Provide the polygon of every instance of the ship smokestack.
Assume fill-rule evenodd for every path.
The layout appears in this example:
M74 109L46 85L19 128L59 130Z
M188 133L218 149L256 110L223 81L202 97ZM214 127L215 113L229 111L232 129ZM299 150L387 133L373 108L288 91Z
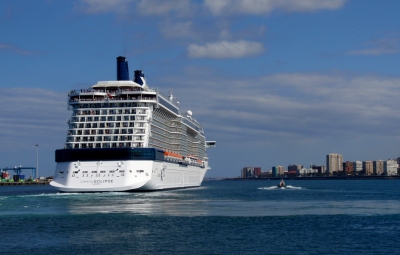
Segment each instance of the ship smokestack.
M128 63L125 57L121 56L117 57L117 79L118 81L123 80L129 80L129 76Z
M146 85L146 81L144 75L144 74L141 70L138 70L134 71L134 82L142 86L145 86Z

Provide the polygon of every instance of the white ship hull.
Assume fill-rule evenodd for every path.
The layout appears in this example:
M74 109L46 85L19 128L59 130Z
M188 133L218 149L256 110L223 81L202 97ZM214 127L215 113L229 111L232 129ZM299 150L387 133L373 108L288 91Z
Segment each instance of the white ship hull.
M200 186L208 167L203 167L167 162L147 160L136 161L136 160L122 160L117 161L103 161L67 162L57 162L55 179L50 184L60 191L65 192L93 192L150 191L196 187Z

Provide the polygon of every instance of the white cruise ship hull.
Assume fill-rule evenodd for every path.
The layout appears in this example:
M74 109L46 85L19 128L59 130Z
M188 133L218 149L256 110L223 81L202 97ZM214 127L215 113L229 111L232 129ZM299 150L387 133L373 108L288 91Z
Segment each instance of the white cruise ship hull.
M196 187L200 186L208 167L201 167L194 165L163 161L143 160L139 161L133 160L119 160L117 161L100 161L68 162L58 162L56 168L56 175L54 180L49 184L62 192L106 192L137 191L150 191Z

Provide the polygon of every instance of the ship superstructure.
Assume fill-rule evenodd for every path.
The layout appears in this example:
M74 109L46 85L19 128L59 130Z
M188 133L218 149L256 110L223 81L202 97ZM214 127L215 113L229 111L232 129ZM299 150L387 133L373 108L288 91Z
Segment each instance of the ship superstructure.
M206 172L209 168L206 149L215 145L214 141L206 142L203 127L193 118L191 110L181 115L178 107L178 103L171 93L167 96L148 86L142 70L134 71L134 80L129 80L128 63L125 57L117 57L117 81L101 81L87 89L69 91L68 96L68 109L72 111L72 115L68 122L68 131L64 149L56 150L56 160L57 164L54 181L50 184L62 191L71 192L119 191L138 190L154 190L200 186Z

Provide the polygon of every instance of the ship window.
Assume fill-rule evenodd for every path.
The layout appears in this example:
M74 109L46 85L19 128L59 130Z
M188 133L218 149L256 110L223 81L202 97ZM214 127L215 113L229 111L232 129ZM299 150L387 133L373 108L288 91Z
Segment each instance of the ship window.
M97 173L97 171L92 171L92 173Z
M100 173L106 173L106 171L100 171Z
M84 171L81 173L88 173L88 171Z

